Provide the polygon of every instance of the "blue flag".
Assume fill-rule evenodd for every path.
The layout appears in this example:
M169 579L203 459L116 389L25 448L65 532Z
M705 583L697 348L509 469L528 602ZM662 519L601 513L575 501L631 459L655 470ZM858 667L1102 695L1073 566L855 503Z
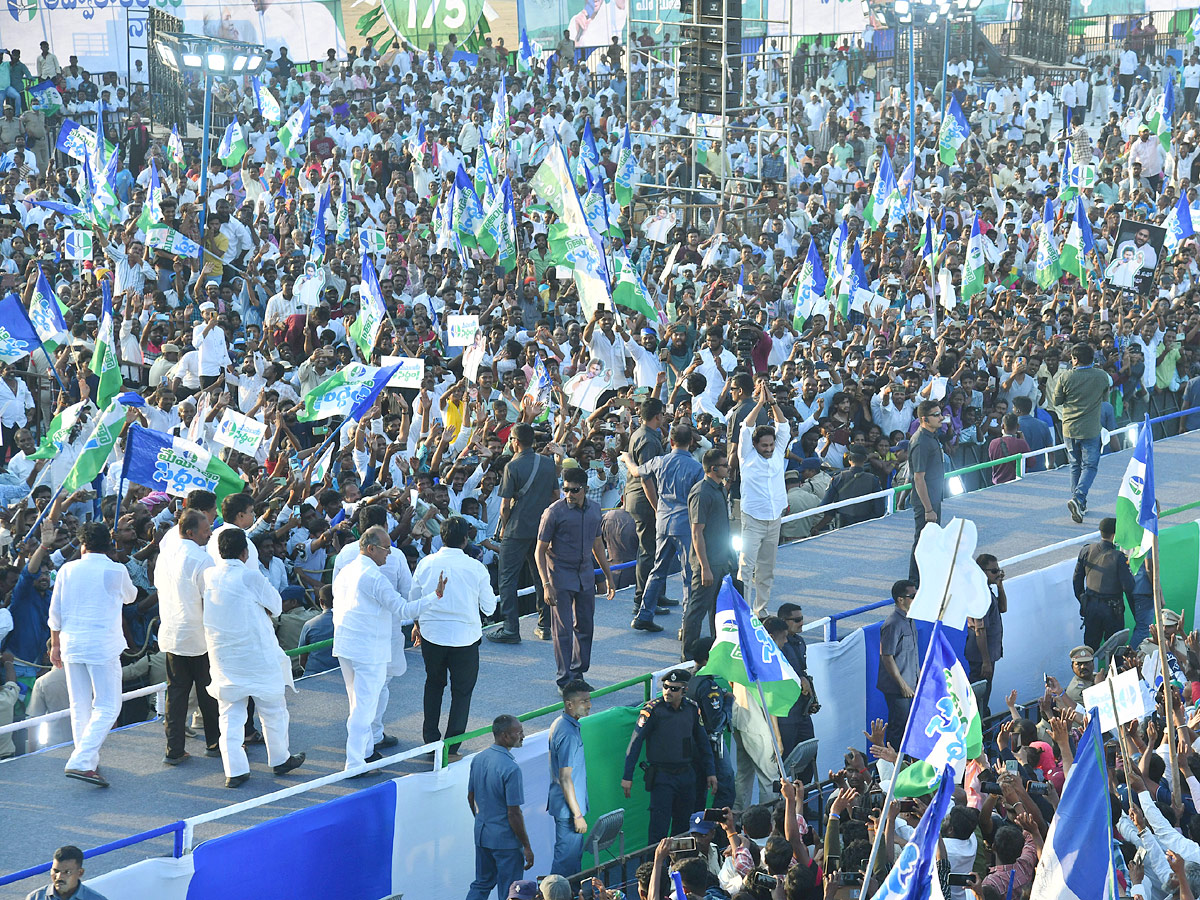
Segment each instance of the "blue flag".
M1117 895L1113 851L1110 794L1103 740L1097 712L1092 710L1088 724L1075 750L1074 762L1069 771L1034 876L1034 898L1093 898L1097 900L1115 900Z
M358 421L368 413L387 384L405 364L404 360L393 365L379 369L374 375L366 392L351 410L347 421Z
M31 205L45 208L60 214L70 216L79 216L85 214L85 210L81 207L67 202L47 200L31 200Z
M942 823L951 805L955 783L953 772L946 771L941 776L939 788L932 802L923 815L912 838L904 847L884 882L874 895L873 900L926 900L931 896L933 879L936 878L935 864ZM1107 790L1102 794L1107 802Z
M326 252L326 219L330 206L330 187L327 185L319 200L312 232L312 242L309 256L311 260L315 261L319 264L323 263Z
M245 488L245 482L231 467L203 447L179 437L149 429L133 423L128 430L122 478L173 496L185 496L193 490L202 489L214 492L219 500L230 494L239 493Z
M18 361L38 348L40 344L38 336L26 313L25 309L15 292L9 292L0 303L0 360L8 364Z

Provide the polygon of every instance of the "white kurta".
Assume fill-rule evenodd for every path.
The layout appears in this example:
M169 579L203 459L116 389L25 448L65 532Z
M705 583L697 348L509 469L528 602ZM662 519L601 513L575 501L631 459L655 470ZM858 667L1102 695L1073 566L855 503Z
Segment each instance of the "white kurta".
M192 657L201 656L207 652L203 618L204 573L216 565L203 547L188 539L182 539L170 554L160 554L155 568L154 584L158 591L161 622L158 633L159 648L167 653Z
M345 565L333 580L334 656L362 662L391 662L389 669L393 675L396 662L393 653L394 624L412 622L423 608L420 600L406 600L396 588L392 577L361 552ZM403 652L401 648L398 660L403 667ZM399 552L393 550L387 565Z
M412 577L406 558L402 552L393 548L381 571L388 581L403 598L410 598ZM391 677L398 677L406 672L405 639L401 626L408 623L397 616L393 616L391 627L391 657L387 673ZM341 571L352 561L360 556L360 545L356 540L342 548L335 558L333 576L335 582Z
M121 606L134 602L138 594L125 567L98 553L86 553L79 559L66 563L59 571L53 587L48 619L51 630L60 632L60 652L64 662L98 664L116 660L127 647L122 625Z
M209 652L212 682L209 691L218 700L234 701L248 697L281 697L287 687L293 687L290 661L278 643L271 619L282 612L282 598L261 573L238 560L222 560L204 573L203 616L205 636Z

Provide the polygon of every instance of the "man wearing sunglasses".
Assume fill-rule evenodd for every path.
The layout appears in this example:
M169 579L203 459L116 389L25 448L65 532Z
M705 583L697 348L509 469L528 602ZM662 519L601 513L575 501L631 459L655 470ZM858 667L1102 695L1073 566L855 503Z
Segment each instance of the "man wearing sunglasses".
M941 403L927 399L918 404L917 413L919 427L910 440L908 456L913 486L912 496L910 501L914 512L915 532L910 565L909 580L919 584L919 573L915 556L916 547L922 530L927 523L938 523L940 519L945 477L944 455L939 433L943 420Z
M646 747L645 780L650 796L648 844L655 844L665 836L683 834L689 829L691 812L698 803L704 807L707 797L696 798L696 776L698 770L705 775L707 791L717 791L717 782L712 752L699 707L683 694L692 675L687 669L673 669L663 677L663 696L645 704L638 716L626 756L621 788L628 799L631 795L633 774L644 743Z
M586 472L577 466L563 471L563 490L565 497L551 504L542 515L535 557L551 617L551 630L559 689L574 680L582 680L589 667L594 626L595 590L594 560L605 573L609 601L615 598L615 585L600 532L602 519L599 505L586 497Z
M968 618L969 632L964 649L964 656L970 668L969 677L972 683L982 681L986 684L981 699L981 711L985 718L990 715L989 703L995 664L1001 658L1003 651L1003 625L1002 616L1007 610L1007 599L1004 583L1005 574L994 555L985 553L977 556L976 562L986 575L991 597L991 601L987 614L980 619Z

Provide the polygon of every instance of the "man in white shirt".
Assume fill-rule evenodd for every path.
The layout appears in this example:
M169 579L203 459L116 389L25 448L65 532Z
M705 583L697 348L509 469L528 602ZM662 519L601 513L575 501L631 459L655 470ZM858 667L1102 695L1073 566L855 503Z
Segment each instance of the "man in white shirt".
M209 649L212 679L210 692L216 698L219 710L221 754L228 788L237 788L249 779L249 764L243 745L248 700L253 697L263 731L269 764L276 776L284 775L303 764L306 754L290 754L288 735L289 717L285 699L285 689L292 686L291 663L279 645L271 619L282 613L282 598L259 571L246 565L248 540L242 529L232 528L222 532L217 542L221 559L204 573L203 616L206 643Z
M610 386L614 390L629 384L629 380L626 375L626 353L623 333L614 330L614 315L612 309L604 308L595 311L584 332L584 340L588 347L592 358L602 361L611 379Z
M451 739L466 732L472 694L478 676L481 633L480 614L492 615L499 601L492 589L487 567L464 553L470 530L469 524L460 516L451 516L443 524L441 530L442 548L419 562L412 576L412 596L427 596L436 590L437 596L420 612L413 640L419 639L426 675L422 740L427 744L443 737L439 727L443 695L448 679L451 687L451 703L445 736ZM458 758L458 744L452 742L448 747L451 759Z
M178 527L181 540L175 552L160 556L155 567L154 584L158 592L160 623L158 634L159 647L166 655L166 707L164 716L167 744L164 765L176 765L190 757L185 748L185 725L189 700L193 687L204 723L206 755L219 755L219 714L216 701L206 690L211 679L207 646L204 635L202 594L204 572L215 565L204 548L212 531L208 517L198 509L187 509L182 514Z
M782 515L787 506L787 498L784 471L791 434L789 424L764 381L756 386L757 404L745 419L738 437L737 453L741 475L741 512L742 546L739 562L739 576L743 583L747 602L761 620L770 601ZM753 426L764 406L769 406L776 422L775 426Z
M199 378L201 388L208 388L217 381L224 367L231 363L224 329L218 325L216 304L210 301L201 302L199 309L204 321L193 328L192 342L198 354Z
M382 754L373 748L383 740L382 718L386 708L388 671L392 655L393 627L399 624L395 619L413 621L422 608L422 600L405 600L382 570L393 552L386 528L375 526L365 530L359 541L360 552L342 568L333 581L334 656L338 659L345 682L349 701L345 768L349 770L382 758ZM445 587L444 580L437 587L439 598Z
M215 565L221 558L219 550L219 536L229 529L237 529L245 532L252 527L255 521L253 497L247 492L227 495L221 502L221 515L223 524L211 532L211 537L206 543L206 552ZM252 541L247 546L248 564L253 570L258 571L259 557L256 545Z
M121 708L121 674L120 655L127 647L122 627L121 607L134 601L138 594L125 568L107 557L112 545L110 533L103 523L94 522L83 525L78 533L82 548L82 558L67 563L59 570L52 593L48 621L51 632L51 664L65 670L70 706L74 749L65 766L66 776L106 788L110 784L98 771L100 749Z

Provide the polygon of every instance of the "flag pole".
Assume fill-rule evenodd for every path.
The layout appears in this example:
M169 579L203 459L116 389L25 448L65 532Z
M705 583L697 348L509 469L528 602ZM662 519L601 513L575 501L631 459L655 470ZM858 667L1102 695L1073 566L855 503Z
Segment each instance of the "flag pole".
M911 707L897 752L897 757L893 774L889 784L879 816L875 834L867 864L862 893L868 894L887 819L894 796L896 783L900 774L904 755L904 747L907 742L913 722ZM950 587L963 531L965 527L965 520L960 520L960 526L946 579L938 615L931 641L938 636L941 628L941 620L950 596ZM913 699L920 694L922 683L931 670L928 665L922 665Z
M1122 763L1126 781L1127 789L1129 789L1129 801L1132 806L1135 798L1129 786L1131 782L1130 755L1127 743L1127 738L1117 711L1117 705L1113 683L1113 675L1115 671L1115 663L1110 659L1109 671L1105 680L1108 688L1112 705L1114 720L1117 724L1118 737L1121 751Z
M1163 620L1164 607L1160 571L1159 539L1156 527L1152 535L1153 597L1157 630L1159 657L1159 666L1163 679L1163 692L1169 756L1171 766L1172 802L1180 802L1182 798L1176 747L1176 727L1174 705L1174 690L1171 684L1170 675L1166 654L1171 651L1165 645L1165 630ZM1158 505L1155 500L1155 513L1157 519Z
M784 763L778 736L776 732L776 727L772 716L768 710L760 681L755 682L760 703L771 737L773 749L777 765L779 769L781 779L786 779L787 775L784 767Z

